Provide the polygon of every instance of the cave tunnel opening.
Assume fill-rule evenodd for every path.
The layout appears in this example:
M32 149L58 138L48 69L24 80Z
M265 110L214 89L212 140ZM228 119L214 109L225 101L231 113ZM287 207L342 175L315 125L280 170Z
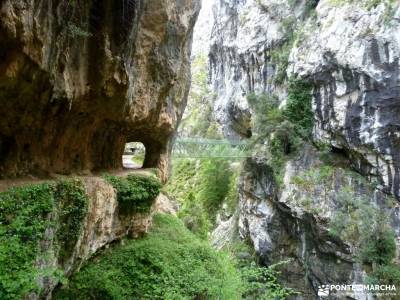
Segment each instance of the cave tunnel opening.
M129 142L125 143L124 151L122 157L122 164L124 168L129 169L138 169L143 168L146 152L146 148L143 143L135 141L133 142Z

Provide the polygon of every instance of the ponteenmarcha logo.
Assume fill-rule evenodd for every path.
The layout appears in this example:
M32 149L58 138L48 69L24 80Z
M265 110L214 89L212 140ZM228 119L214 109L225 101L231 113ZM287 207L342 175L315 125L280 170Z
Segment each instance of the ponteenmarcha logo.
M362 292L371 294L376 295L396 295L396 285L385 285L381 284L377 285L359 284L332 284L330 285L322 285L318 286L317 295L322 298L329 296L332 291L333 293L340 292L348 292L346 293Z
M329 296L330 290L330 289L329 285L322 285L318 287L318 291L317 293L319 297L325 297Z

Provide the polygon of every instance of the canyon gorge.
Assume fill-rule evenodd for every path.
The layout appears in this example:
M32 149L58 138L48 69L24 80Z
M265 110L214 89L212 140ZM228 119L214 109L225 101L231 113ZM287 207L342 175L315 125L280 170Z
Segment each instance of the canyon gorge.
M0 299L220 299L400 299L400 4L394 0L117 0L2 0L0 4ZM324 289L333 285L395 286L395 290L373 291L362 289ZM237 150L246 144L246 152Z

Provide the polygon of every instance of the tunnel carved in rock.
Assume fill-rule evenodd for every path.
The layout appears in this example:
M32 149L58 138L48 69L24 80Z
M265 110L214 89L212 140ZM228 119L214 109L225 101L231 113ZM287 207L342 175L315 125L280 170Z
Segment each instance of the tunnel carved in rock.
M94 0L90 1L9 1L1 2L0 44L0 177L10 177L33 173L40 175L55 173L67 174L84 170L90 171L122 167L121 157L125 143L130 140L140 140L146 147L145 167L158 167L163 180L167 179L170 143L183 113L190 82L190 50L193 26L200 7L199 0L181 2L171 1Z

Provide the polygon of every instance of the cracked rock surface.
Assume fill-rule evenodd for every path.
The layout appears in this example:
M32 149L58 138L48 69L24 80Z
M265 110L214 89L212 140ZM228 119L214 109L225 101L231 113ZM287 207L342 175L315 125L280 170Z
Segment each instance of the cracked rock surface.
M146 148L145 167L159 167L162 179L166 179L171 141L183 112L190 82L190 57L193 27L200 7L200 0L180 1L133 0L113 1L52 1L48 0L22 1L5 0L0 3L0 172L3 177L20 175L28 173L44 174L53 172L66 174L77 171L117 168L122 166L121 157L125 142L136 141L142 142Z

